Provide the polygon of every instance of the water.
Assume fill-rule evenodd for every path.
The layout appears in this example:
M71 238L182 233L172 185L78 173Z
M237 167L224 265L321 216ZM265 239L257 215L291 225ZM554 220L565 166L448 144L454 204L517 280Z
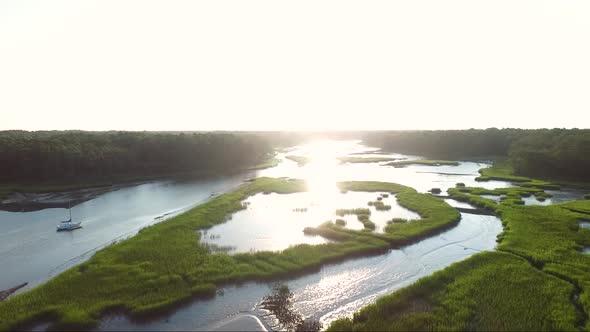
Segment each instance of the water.
M484 195L480 195L480 197L485 198L491 200L492 200L497 203L500 203L501 201L506 195L494 195L482 194Z
M73 219L82 221L83 228L72 232L55 232L56 226L60 221L68 218L67 209L48 209L31 212L12 212L0 211L0 266L2 270L0 281L0 289L6 289L24 282L29 282L27 289L88 258L98 249L118 239L133 235L140 229L166 218L154 219L170 212L169 217L209 198L211 194L228 190L239 185L246 179L255 175L251 172L236 175L204 179L185 182L163 181L128 187L102 195L72 208Z
M586 189L579 189L563 188L560 190L546 190L547 194L548 193L554 196L546 200L552 203L549 204L555 204L562 203L573 200L583 200L585 194L590 194L590 190Z
M521 197L521 200L525 202L523 203L526 205L537 205L544 206L553 204L557 203L550 199L548 198L543 201L539 200L533 195L532 196L526 197Z
M277 167L261 171L260 176L279 177L286 177L306 179L310 184L313 190L340 181L378 181L398 183L415 189L420 192L427 192L433 188L440 188L443 194L450 188L461 182L470 187L481 187L489 189L514 187L511 183L503 181L495 181L479 182L474 179L479 176L478 170L490 166L488 163L462 162L457 166L435 166L413 165L402 168L398 168L387 166L382 166L383 163L347 163L341 164L336 160L326 159L316 163L312 162L302 167L290 160L285 160Z
M388 221L395 217L407 219L420 219L419 215L398 205L395 196L382 197L383 203L391 206L391 210L385 211L378 211L372 206L366 205L370 201L376 201L381 193L352 192L340 193L335 190L333 195L315 195L309 192L284 195L278 194L257 194L247 199L247 209L235 213L230 221L213 227L203 232L203 242L221 247L231 252L247 252L265 250L275 251L285 249L292 245L304 243L311 244L321 244L329 241L320 236L308 236L303 233L304 227L315 227L328 220L344 219L347 223L345 227L353 229L364 229L363 225L354 214L340 217L335 214L336 210L340 208L368 208L371 212L370 220L376 224L375 232L382 232Z
M545 191L553 196L544 200L539 200L533 195L526 197L521 197L521 199L525 205L537 205L544 206L562 203L569 201L576 200L583 200L585 194L590 193L590 190L576 189L572 189L567 188L560 190L547 190ZM493 200L497 203L500 203L501 199L507 195L479 195L482 197Z

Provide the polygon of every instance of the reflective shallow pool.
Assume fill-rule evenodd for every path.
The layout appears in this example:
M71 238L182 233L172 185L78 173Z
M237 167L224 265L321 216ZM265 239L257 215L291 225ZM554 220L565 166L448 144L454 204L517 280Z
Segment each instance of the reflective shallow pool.
M230 252L245 252L266 250L275 251L285 249L292 245L304 243L311 244L318 244L328 242L322 236L310 236L303 234L304 227L315 227L328 220L346 219L346 227L353 229L363 229L363 225L354 214L341 217L335 214L336 210L342 208L368 208L371 212L370 220L376 224L375 232L381 232L391 218L420 219L419 215L398 205L395 196L387 193L377 193L355 192L339 193L335 187L332 195L317 195L307 192L284 195L276 194L259 194L246 199L247 209L234 213L231 220L203 232L202 242L219 247ZM377 211L374 206L368 206L368 201L375 201L379 196L384 204L391 206L391 210L385 211ZM380 194L388 195L383 198Z

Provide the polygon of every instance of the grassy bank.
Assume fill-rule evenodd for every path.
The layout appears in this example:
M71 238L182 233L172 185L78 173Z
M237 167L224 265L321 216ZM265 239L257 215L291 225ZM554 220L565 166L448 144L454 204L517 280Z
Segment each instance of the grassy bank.
M278 166L281 161L280 159L275 158L275 154L273 156L259 164L250 167L246 167L242 169L245 170L257 170L269 168Z
M569 295L574 290L570 284L559 279L541 272L530 266L527 261L509 254L497 252L477 254L471 258L453 265L388 296L383 297L355 314L352 319L338 320L329 327L327 331L386 331L390 330L411 331L447 330L452 331L479 330L572 330L576 320L575 308L569 303ZM536 291L530 293L532 283Z
M436 160L423 159L419 160L410 160L396 161L389 163L385 164L385 166L403 167L411 165L415 165L436 166L441 166L445 165L450 166L458 166L459 162L455 161L443 160Z
M310 162L311 160L309 157L293 155L286 155L285 158L295 162L298 163L299 166L303 166Z
M361 157L347 156L345 157L339 157L338 160L343 163L372 163L390 161L395 161L400 160L400 158L386 157Z
M11 194L16 192L23 193L47 193L71 191L103 187L111 187L115 185L123 185L169 178L184 177L200 177L224 174L235 172L264 169L277 166L280 162L273 153L265 160L259 164L251 166L236 167L235 169L222 172L210 170L204 171L178 172L170 172L159 174L137 176L137 175L101 177L92 178L92 177L77 178L70 181L49 182L21 183L0 183L0 201L4 199Z
M391 295L386 296L355 314L352 319L338 320L331 325L330 330L366 331L375 330L562 330L589 329L588 314L590 310L590 255L582 254L581 249L590 245L590 230L579 228L579 222L588 218L590 211L590 201L578 201L549 206L523 206L516 201L527 195L544 195L542 189L526 187L490 190L478 188L455 188L448 191L452 197L490 210L500 216L504 225L504 230L498 237L498 251L479 254L451 266ZM481 193L507 196L498 204L492 200L480 197Z
M515 175L512 166L507 162L495 162L492 167L484 168L479 171L481 175L475 180L480 181L487 181L492 180L507 181L517 183L521 186L538 188L545 189L558 189L561 187L554 183L522 176Z
M421 218L419 221L397 222L391 222L385 228L383 233L373 233L374 225L359 216L368 216L367 209L356 209L359 211L342 211L342 214L356 214L364 225L365 229L361 231L346 229L332 223L328 222L314 228L306 228L306 232L310 234L320 234L332 239L337 239L360 235L369 236L387 242L393 247L399 247L427 237L456 225L460 219L460 214L443 201L431 195L418 193L412 188L392 183L365 181L353 181L351 182L341 182L337 185L342 192L352 191L371 192L389 192L396 195L397 201L401 206L419 214Z
M274 278L318 268L325 263L356 256L379 253L391 247L392 243L404 244L418 239L422 230L422 236L442 225L454 223L458 213L444 202L428 195L416 193L413 189L399 185L373 182L348 182L340 184L343 190L376 191L395 191L400 193L398 198L401 204L419 213L425 219L409 223L384 237L371 232L336 232L332 238L338 241L319 245L298 245L279 252L261 252L230 255L222 253L213 253L199 243L201 233L197 231L226 221L233 213L244 208L243 200L254 194L268 192L287 194L306 190L305 182L296 180L259 178L232 192L222 195L179 216L141 230L136 236L99 251L85 263L70 269L44 284L28 292L17 295L0 304L0 330L13 330L40 319L54 322L54 328L70 328L84 329L93 327L102 314L110 310L121 310L137 317L153 314L190 299L215 295L217 286L241 281ZM418 229L415 225L423 222L424 226Z

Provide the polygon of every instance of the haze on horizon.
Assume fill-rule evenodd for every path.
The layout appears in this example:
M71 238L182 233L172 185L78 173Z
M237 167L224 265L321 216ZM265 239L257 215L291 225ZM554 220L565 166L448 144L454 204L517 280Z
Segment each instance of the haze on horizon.
M444 129L506 127L537 128L543 127L590 128L590 1L501 0L497 1L305 1L121 1L36 1L8 0L0 2L0 130L12 129L157 130L356 130L379 129Z

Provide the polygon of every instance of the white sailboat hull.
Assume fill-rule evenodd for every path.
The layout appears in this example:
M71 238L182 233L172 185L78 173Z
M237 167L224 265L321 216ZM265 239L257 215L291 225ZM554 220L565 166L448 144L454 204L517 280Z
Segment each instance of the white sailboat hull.
M81 224L81 222L73 222L69 221L67 222L63 222L58 225L56 230L59 231L69 231L77 229L82 227Z

